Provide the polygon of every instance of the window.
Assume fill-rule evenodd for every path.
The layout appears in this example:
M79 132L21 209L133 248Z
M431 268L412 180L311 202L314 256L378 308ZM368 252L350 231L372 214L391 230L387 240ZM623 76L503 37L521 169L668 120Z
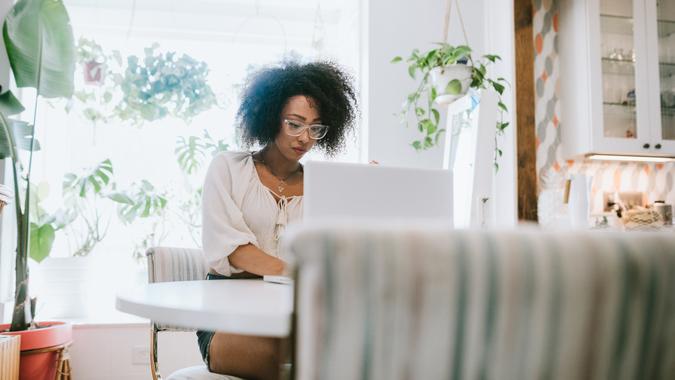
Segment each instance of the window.
M104 317L114 311L114 295L119 288L145 282L145 262L139 258L148 246L158 245L195 247L200 245L199 192L206 167L213 153L221 149L237 149L234 122L238 101L239 84L252 68L291 55L302 59L327 58L338 62L358 77L359 49L358 1L289 1L197 0L188 2L155 0L122 1L118 0L66 0L78 48L78 65L76 73L76 95L70 102L40 100L37 113L38 137L43 149L34 156L33 179L37 193L39 219L52 224L58 229L49 260L32 264L33 289L41 301L40 318L63 317ZM357 162L360 156L359 136L353 136L348 150L339 160ZM183 79L167 82L156 81L155 69L170 71ZM25 104L30 104L31 94L24 92ZM67 259L74 255L84 256L78 260ZM148 99L147 92L156 94ZM182 77L183 70L191 73Z

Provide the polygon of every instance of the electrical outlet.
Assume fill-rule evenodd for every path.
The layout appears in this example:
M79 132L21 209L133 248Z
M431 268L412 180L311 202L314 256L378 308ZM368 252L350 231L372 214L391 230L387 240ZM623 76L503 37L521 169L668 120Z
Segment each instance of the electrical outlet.
M148 364L150 359L149 347L144 346L132 346L132 364L139 365L144 364Z

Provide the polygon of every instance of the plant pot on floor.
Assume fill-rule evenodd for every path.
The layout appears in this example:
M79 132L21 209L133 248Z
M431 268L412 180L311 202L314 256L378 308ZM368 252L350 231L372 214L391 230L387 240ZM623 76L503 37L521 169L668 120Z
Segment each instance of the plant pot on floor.
M472 67L465 64L456 64L447 66L434 68L430 71L431 81L438 94L435 101L440 105L446 105L453 102L467 93L471 84L472 74Z
M20 380L55 380L57 369L61 362L64 349L72 340L72 325L64 322L40 322L38 329L12 332L5 332L10 328L10 324L0 324L0 330L2 335L17 335L21 337Z

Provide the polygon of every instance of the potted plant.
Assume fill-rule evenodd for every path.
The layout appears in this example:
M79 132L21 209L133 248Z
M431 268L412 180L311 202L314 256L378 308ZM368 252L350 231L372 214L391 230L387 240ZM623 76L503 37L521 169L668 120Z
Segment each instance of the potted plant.
M507 108L501 98L507 81L503 78L492 79L487 76L487 66L501 59L496 55L484 55L482 61L474 61L471 54L472 50L468 45L453 46L443 42L437 44L435 48L422 52L415 48L405 62L408 64L408 73L411 78L419 80L418 84L414 91L408 95L403 105L401 117L406 124L410 113L414 115L418 129L422 134L421 138L413 141L411 145L418 151L428 149L437 145L445 129L440 127L440 113L435 105L446 105L466 94L470 88L477 90L492 88L497 92L499 99L498 104L501 116L496 126L497 132L501 133L508 126L508 122L504 122L504 112L508 112ZM392 63L404 62L402 57L398 56L392 59ZM500 156L501 152L498 148L495 156Z
M29 299L29 282L28 259L31 251L41 246L48 246L54 235L47 230L40 234L31 234L30 207L32 155L40 147L35 138L35 117L37 113L38 97L52 98L69 97L73 94L73 76L75 61L73 35L67 11L61 0L19 0L8 13L3 25L3 39L14 78L18 87L36 88L36 99L32 124L8 118L24 111L24 107L10 91L0 92L0 158L11 159L14 194L14 210L16 215L17 239L15 274L15 296L12 323L8 325L0 325L0 330L7 334L21 335L21 351L60 346L68 343L72 339L71 325L60 322L50 322L34 323L35 299ZM21 379L41 379L54 378L56 367L56 351L21 356ZM18 148L27 150L27 160L23 162Z

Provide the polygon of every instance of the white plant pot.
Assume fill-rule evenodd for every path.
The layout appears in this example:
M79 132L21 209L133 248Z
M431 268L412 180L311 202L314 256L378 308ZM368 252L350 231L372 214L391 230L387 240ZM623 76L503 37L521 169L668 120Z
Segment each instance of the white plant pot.
M89 296L87 286L87 277L91 275L92 257L67 257L63 258L49 257L39 264L31 261L31 285L38 298L37 311L38 318L42 320L46 318L84 318L87 314L87 300Z
M432 84L436 89L438 95L435 101L440 105L446 105L451 103L458 99L467 93L471 82L472 70L471 66L463 64L457 64L440 68L433 68L430 73Z

